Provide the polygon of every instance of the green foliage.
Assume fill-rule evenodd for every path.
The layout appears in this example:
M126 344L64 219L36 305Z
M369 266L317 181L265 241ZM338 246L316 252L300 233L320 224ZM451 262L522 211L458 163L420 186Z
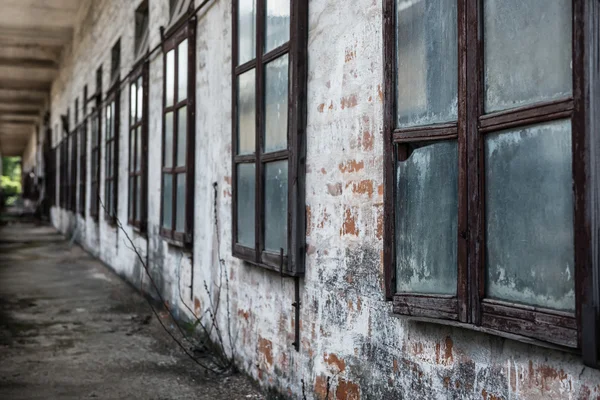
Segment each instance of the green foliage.
M21 157L2 157L2 175L10 178L14 181L20 181L21 177Z
M15 201L22 190L21 183L21 166L20 157L2 157L2 174L0 177L0 188L7 205L11 205Z

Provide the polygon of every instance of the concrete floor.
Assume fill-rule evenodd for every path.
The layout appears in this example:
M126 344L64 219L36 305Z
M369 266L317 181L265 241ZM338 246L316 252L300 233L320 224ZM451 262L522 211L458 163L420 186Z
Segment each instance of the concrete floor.
M265 398L250 381L241 375L225 377L207 376L198 366L188 359L162 329L144 299L103 265L76 246L70 247L68 242L51 227L20 222L6 224L0 228L0 399L83 399L87 398L114 399L258 399Z

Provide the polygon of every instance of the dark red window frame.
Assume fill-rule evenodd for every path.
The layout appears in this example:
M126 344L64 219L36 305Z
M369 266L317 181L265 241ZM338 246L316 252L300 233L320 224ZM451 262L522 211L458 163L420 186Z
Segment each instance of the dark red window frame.
M119 164L119 140L120 94L119 81L117 78L116 82L107 94L104 108L105 130L104 140L105 142L105 166L104 189L104 194L105 218L109 224L113 225L117 223L118 211L118 182L119 176L118 172ZM110 108L110 123L106 116Z
M461 326L540 345L580 351L586 364L597 367L600 359L600 288L599 267L600 241L600 224L598 195L600 186L598 157L600 120L600 35L600 6L596 0L573 0L573 93L571 97L488 114L483 114L483 62L480 21L482 3L477 0L458 0L458 123L433 125L404 129L396 129L396 87L395 0L384 0L384 198L384 265L386 298L393 301L393 313L421 320ZM482 159L482 136L489 132L556 120L560 118L572 118L574 206L576 312L569 313L498 301L484 298L484 219ZM450 138L458 140L459 166L457 296L399 294L395 292L395 166L409 143Z
M303 276L305 271L305 152L307 63L308 7L305 1L290 0L290 32L288 41L264 54L266 0L256 0L256 53L253 59L238 66L238 0L233 2L232 91L232 217L232 254L236 257L260 267L275 271L291 276ZM265 66L270 62L288 54L288 124L287 129L288 145L287 149L271 152L265 152L263 133L265 125L264 101L265 97ZM287 255L282 252L274 253L265 249L265 195L264 163L287 159L288 163ZM256 114L255 137L256 151L251 154L238 155L238 136L237 81L239 76L251 70L255 70L255 106ZM255 195L255 246L251 248L238 243L238 218L237 165L252 163L256 168Z
M194 210L195 134L195 75L196 25L197 21L196 17L191 17L186 13L182 18L183 23L175 23L172 29L167 32L163 43L163 116L161 180L161 205L160 234L172 244L181 247L188 247L193 244ZM178 66L179 59L178 54L178 45L186 39L188 40L187 76L187 98L178 102L178 85L179 81ZM176 166L177 154L177 136L179 119L177 110L186 107L186 121L187 125L185 166ZM172 182L172 210L171 229L163 227L164 215L164 176L171 176ZM174 50L174 72L175 76L174 85L174 104L167 107L167 56L170 50ZM165 167L166 133L166 113L173 113L173 132L172 153L173 167ZM186 205L184 210L177 210L177 191L176 178L177 174L185 174L186 178L185 193ZM183 231L176 231L177 212L184 212L185 227Z
M144 60L141 64L135 67L130 79L129 116L129 195L128 218L129 224L141 232L145 232L147 228L147 179L148 175L147 171L148 135L148 62ZM142 88L141 111L138 97L140 83ZM141 190L137 191L137 186L135 182L138 178L141 182ZM132 87L135 87L135 100L133 97ZM141 144L138 146L137 140L141 140ZM139 129L140 135L135 134ZM140 210L137 209L139 203ZM137 117L141 114L141 118Z

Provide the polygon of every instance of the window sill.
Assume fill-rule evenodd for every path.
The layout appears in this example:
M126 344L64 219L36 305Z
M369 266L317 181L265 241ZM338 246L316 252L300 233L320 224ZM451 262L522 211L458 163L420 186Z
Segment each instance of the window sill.
M394 318L402 320L429 323L439 325L456 327L478 332L480 332L516 341L527 344L573 354L580 354L579 350L574 348L551 343L543 341L490 328L451 320L407 315L399 314L392 312L389 315Z
M288 256L284 256L284 260L283 269L274 263L256 261L255 250L236 244L235 244L232 252L232 256L255 267L257 267L280 274L281 276L292 277L300 277L303 275L297 274L292 274L286 269ZM275 255L273 253L263 252L263 258L267 255L266 259L275 259Z

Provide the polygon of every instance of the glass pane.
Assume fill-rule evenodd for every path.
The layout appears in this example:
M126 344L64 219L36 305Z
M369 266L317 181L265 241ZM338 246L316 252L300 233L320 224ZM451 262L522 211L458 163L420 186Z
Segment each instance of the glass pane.
M457 120L458 47L457 42L457 1L423 0L419 1L409 0L397 0L397 114L398 127L414 126Z
M255 172L255 164L239 164L237 167L237 243L251 248L255 248L255 184L256 179Z
M485 135L485 155L486 249L486 292L488 297L547 308L573 311L575 306L574 281L573 192L571 144L571 124L569 120L555 122Z
M571 63L572 43L572 19L571 0L528 0L484 0L484 43L485 111L491 112L556 98L569 96L572 91L572 68Z
M137 175L136 180L136 191L137 195L136 200L136 205L135 220L140 222L141 218L141 201L142 197L141 182L141 177Z
M270 152L287 148L288 107L288 56L287 54L271 62L266 66L265 99L265 152Z
M255 129L256 125L255 114L255 70L253 69L243 74L238 77L238 117L238 154L251 154L255 152Z
M265 53L276 48L285 43L289 40L290 26L290 0L266 0L267 11L266 20L266 30Z
M171 49L167 54L166 61L166 106L168 107L173 105L175 85L175 49Z
M107 140L111 138L112 137L111 126L112 128L111 119L112 115L110 106L107 106L106 109L106 120L105 127L106 135L105 135Z
M130 140L129 149L130 149L129 156L129 170L132 171L134 170L135 156L135 130L131 130L129 136Z
M135 212L134 205L134 194L135 184L134 177L130 177L129 182L129 219L134 219Z
M186 178L185 173L181 173L177 175L177 190L176 197L177 195L176 222L176 232L185 232L186 201Z
M142 153L142 146L141 127L136 128L136 163L135 167L136 171L140 171L141 169Z
M136 84L134 83L130 85L130 123L134 123L136 120L136 112L137 98L136 100L137 91Z
M163 186L162 190L163 198L163 217L162 226L166 229L172 229L172 204L173 188L172 175L167 174L163 174Z
M288 160L284 160L265 164L265 197L264 201L265 207L265 249L275 252L279 254L281 247L287 255L287 237L288 183Z
M455 295L457 288L457 232L458 210L458 147L456 141L446 141L413 146L407 161L397 162L396 249L397 291L403 293L421 293Z
M238 0L238 65L254 59L256 55L256 0Z
M177 148L177 166L185 166L186 164L187 133L187 107L183 107L178 110L178 125Z
M140 120L143 118L143 84L141 76L138 80L137 85L137 119Z
M173 166L173 112L168 112L165 117L165 136L164 147L165 145L164 154L164 166L169 168Z
M178 77L177 75L178 83L178 94L177 101L181 101L186 99L187 97L188 59L188 40L186 39L180 43L178 47Z

